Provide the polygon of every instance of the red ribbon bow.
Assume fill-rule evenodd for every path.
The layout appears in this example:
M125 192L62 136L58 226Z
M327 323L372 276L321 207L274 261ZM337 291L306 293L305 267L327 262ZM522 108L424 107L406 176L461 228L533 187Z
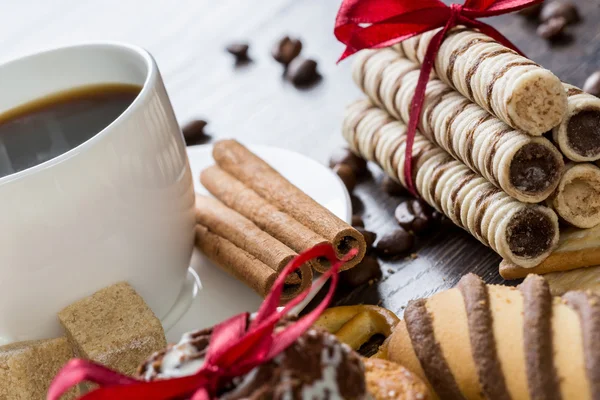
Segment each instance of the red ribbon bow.
M458 25L462 25L476 29L489 36L506 46L522 54L511 42L491 26L475 19L479 18L495 16L520 10L543 2L543 0L466 0L464 4L454 4L448 6L438 0L344 0L338 13L334 32L339 41L346 45L345 51L341 57L340 61L362 49L387 47L436 28L443 28L432 38L423 61L418 82L412 102L407 134L404 171L406 185L413 195L417 195L414 186L412 168L412 150L416 131L423 105L427 83L440 47L450 29Z
M240 314L214 327L204 364L196 374L186 377L146 382L131 378L89 361L78 359L70 361L59 373L52 383L47 396L47 400L59 400L60 396L76 384L86 381L96 383L102 387L82 396L80 400L112 400L116 399L139 400L161 400L178 399L207 400L214 399L222 381L246 374L256 367L268 361L286 349L311 327L326 308L331 300L337 285L339 268L347 261L356 256L357 250L350 251L344 259L338 260L331 245L325 244L316 246L295 257L286 267L279 276L249 327L247 325L249 313ZM321 276L320 281L325 281L331 277L331 283L327 294L323 300L313 311L276 333L274 331L276 324L308 295L310 288L291 301L281 311L277 310L283 289L286 277L308 261L320 257L325 257L331 262L331 269Z

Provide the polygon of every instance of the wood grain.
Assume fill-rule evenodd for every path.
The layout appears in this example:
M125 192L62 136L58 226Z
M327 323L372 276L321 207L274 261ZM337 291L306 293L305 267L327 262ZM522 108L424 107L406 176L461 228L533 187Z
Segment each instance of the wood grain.
M335 65L342 48L333 35L333 23L340 1L306 0L263 0L259 2L238 0L179 0L175 2L152 0L141 2L113 0L56 0L49 2L25 0L17 2L4 2L0 20L0 62L40 49L85 41L115 40L138 44L150 50L159 64L178 117L182 123L194 117L203 117L209 121L208 132L216 138L233 137L247 143L270 144L298 151L325 163L331 150L343 144L340 127L344 105L360 96L350 77L350 61ZM476 272L488 283L502 282L497 267L500 258L458 228L446 228L418 244L417 258L383 263L384 279L379 283L339 295L338 303L379 303L400 314L408 301L453 286L465 272ZM551 69L563 80L581 86L589 74L600 67L600 8L597 0L574 0L586 20L570 29L572 40L552 45L534 35L536 25L516 15L495 18L489 21L534 60ZM304 42L303 54L318 61L323 80L311 89L297 90L282 79L282 68L270 56L271 45L284 34L299 36ZM354 194L363 204L366 227L380 235L396 227L392 212L401 199L389 197L379 190L380 173L374 169L374 179L359 184ZM232 57L224 51L226 45L235 40L249 41L253 63L236 68Z

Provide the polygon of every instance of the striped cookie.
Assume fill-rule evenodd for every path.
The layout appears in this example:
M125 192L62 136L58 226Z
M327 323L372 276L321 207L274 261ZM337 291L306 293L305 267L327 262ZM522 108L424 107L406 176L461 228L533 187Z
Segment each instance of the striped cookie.
M583 292L569 292L561 298L552 298L547 283L539 276L529 275L519 288L486 284L474 274L468 274L462 278L456 288L439 293L429 298L410 302L404 313L404 320L398 325L382 351L390 360L400 363L424 379L440 398L452 400L491 399L526 399L537 400L600 399L600 296Z

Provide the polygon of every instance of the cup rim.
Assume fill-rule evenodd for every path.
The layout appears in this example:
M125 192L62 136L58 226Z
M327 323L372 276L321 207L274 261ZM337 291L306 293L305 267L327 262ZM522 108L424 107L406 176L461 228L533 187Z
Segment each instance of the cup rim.
M24 178L63 162L76 155L94 146L115 125L123 120L130 113L138 108L151 90L150 83L154 81L158 73L158 70L153 58L147 50L139 46L127 43L115 41L99 41L59 46L32 52L7 61L0 64L0 69L12 63L20 62L53 52L71 49L96 48L112 48L122 50L126 50L130 54L136 56L144 62L147 69L146 77L140 91L129 106L116 118L96 134L84 142L73 148L51 159L14 173L5 176L0 178L0 187L4 184Z

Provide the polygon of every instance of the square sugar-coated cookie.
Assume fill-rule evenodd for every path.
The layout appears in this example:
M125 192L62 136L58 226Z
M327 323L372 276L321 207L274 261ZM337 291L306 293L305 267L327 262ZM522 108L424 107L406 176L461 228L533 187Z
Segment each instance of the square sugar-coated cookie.
M89 359L128 375L133 375L140 364L156 351L163 350L166 346L165 335L161 323L137 292L128 283L119 283L103 289L67 307L59 312L58 316L78 357Z
M51 382L59 371L73 356L73 351L71 345L65 337L53 339L21 342L0 346L0 400L45 400L47 392ZM63 400L72 399L78 396L78 391L74 389L62 397Z

